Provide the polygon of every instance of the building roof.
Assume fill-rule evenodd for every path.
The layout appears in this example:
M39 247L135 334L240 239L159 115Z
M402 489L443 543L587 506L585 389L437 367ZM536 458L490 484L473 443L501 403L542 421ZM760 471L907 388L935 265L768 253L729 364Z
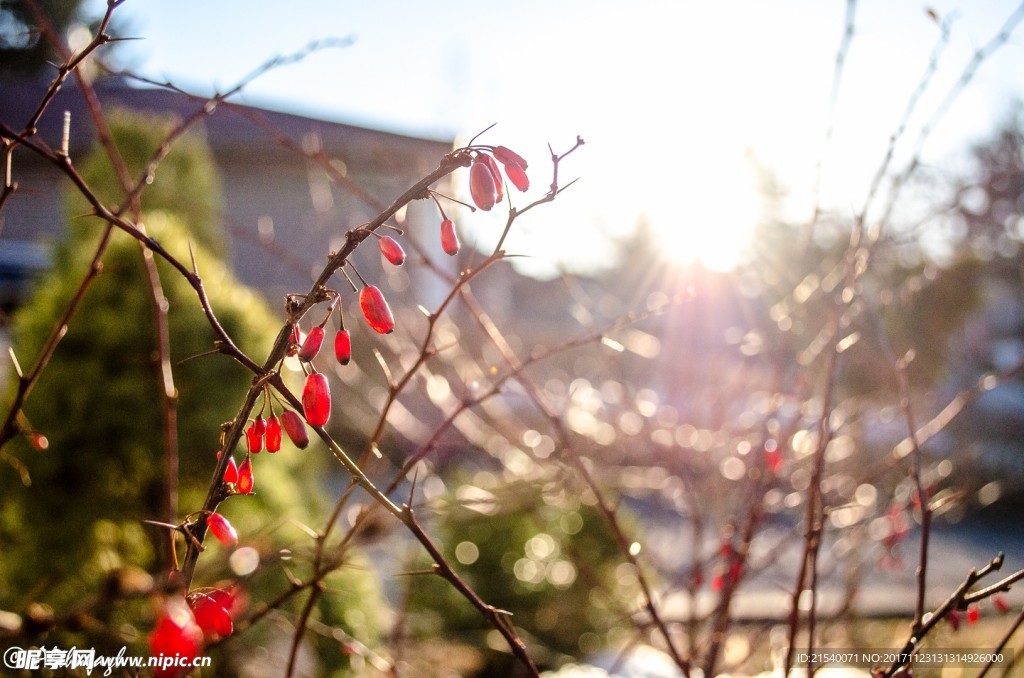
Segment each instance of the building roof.
M425 139L308 117L226 102L219 105L203 120L211 146L219 153L251 148L254 136L268 138L269 134L257 121L263 118L271 128L292 139L302 140L312 133L317 135L322 149L329 152L345 151L350 154L372 159L383 148L399 146L411 150L442 152L451 148L452 140ZM119 106L133 110L159 113L185 118L204 108L208 100L163 88L134 86L121 77L108 77L96 81L93 86L104 108ZM74 80L69 80L59 92L40 120L37 135L55 148L61 143L65 110L71 113L70 141L72 150L88 148L94 138L93 127L84 97ZM43 79L0 80L0 119L15 127L23 126L30 120L51 81Z

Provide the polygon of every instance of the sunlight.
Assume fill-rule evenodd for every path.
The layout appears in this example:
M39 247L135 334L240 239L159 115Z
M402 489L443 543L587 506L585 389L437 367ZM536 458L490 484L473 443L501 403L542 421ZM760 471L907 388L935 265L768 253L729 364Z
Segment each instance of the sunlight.
M666 258L678 264L700 263L709 269L726 272L736 267L748 247L762 208L754 170L748 158L741 153L714 156L709 152L685 170L673 168L679 187L670 204L650 203L648 214L654 232L658 234ZM670 171L666 168L659 173Z

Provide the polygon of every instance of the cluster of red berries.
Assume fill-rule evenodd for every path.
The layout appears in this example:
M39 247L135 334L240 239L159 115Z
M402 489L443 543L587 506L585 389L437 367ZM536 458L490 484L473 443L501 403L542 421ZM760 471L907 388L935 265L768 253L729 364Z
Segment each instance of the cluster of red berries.
M229 458L223 477L223 482L228 484L233 493L250 494L254 491L254 477L252 467L252 455L260 453L265 447L268 452L275 453L281 449L282 435L282 428L294 445L301 449L306 447L309 441L304 422L298 414L289 410L284 410L279 418L275 413L265 420L259 414L245 430L246 444L247 448L246 457L240 465L236 463L233 457Z
M251 494L255 488L251 457L265 450L274 454L281 449L283 431L299 449L307 448L309 440L305 422L313 426L324 426L329 419L331 410L330 386L325 375L314 368L311 362L318 356L325 339L327 322L340 303L340 294L327 289L331 302L324 320L304 335L297 323L292 329L287 355L297 357L306 375L302 396L303 416L285 407L277 416L268 390L264 394L264 409L245 427L246 457L240 465L230 456L222 479L232 494ZM233 631L232 616L237 607L234 593L226 589L197 590L187 596L172 596L166 599L149 640L152 655L178 659L157 669L156 676L178 676L187 669L181 665L198 656L206 642L230 635ZM499 162L508 180L520 191L528 190L527 163L523 158L504 146L471 146L473 160L470 167L470 193L477 208L488 211L505 197ZM366 283L352 266L362 285L359 289L359 307L366 322L376 333L389 334L395 330L394 316L380 289ZM206 515L206 525L211 534L225 546L234 547L238 541L238 532L222 514L211 512ZM460 245L454 222L445 215L435 195L431 193L442 214L440 238L443 251L452 257L459 252ZM392 236L376 234L382 256L392 265L402 266L406 259L405 250ZM348 365L352 356L351 338L342 318L334 339L335 358L342 365ZM263 418L266 404L270 402L270 417Z
M470 192L472 200L479 209L488 211L504 199L504 187L499 166L503 167L505 176L521 192L529 189L529 179L526 173L527 163L521 156L504 146L472 146L473 160L470 166ZM456 255L460 250L460 242L453 222L445 213L436 195L432 195L443 217L440 226L440 239L443 251L450 256Z
M488 211L504 198L503 184L498 164L500 162L509 181L521 192L529 189L529 180L526 172L527 162L518 154L503 146L495 147L478 147L470 169L470 191L473 201L481 210Z
M313 426L324 426L330 418L331 408L330 386L325 375L314 368L312 362L319 354L326 337L326 325L336 309L340 307L340 295L335 290L326 290L332 301L323 321L304 334L297 323L293 326L287 354L298 358L306 374L302 395L303 414L306 422ZM233 484L234 490L242 494L251 494L254 486L250 456L265 449L273 454L281 449L282 429L297 447L305 448L310 441L303 420L296 412L284 409L278 419L271 404L270 418L264 420L261 412L245 430L247 454L241 466L236 467L234 460L230 460L224 476L224 483ZM473 200L480 209L489 210L503 198L503 185L499 163L509 181L521 191L528 190L527 162L518 154L503 146L473 146L474 157L470 169L470 190ZM366 322L376 333L389 334L395 330L394 316L380 288L366 283L353 267L362 285L359 291L359 307ZM334 339L334 354L339 364L346 365L351 361L352 353L351 335L344 325L344 318L339 310L340 323ZM377 236L381 254L391 265L402 266L406 259L406 252L391 235ZM460 245L453 221L448 218L433 195L442 213L441 244L447 255L458 254Z
M163 601L155 626L149 637L151 656L166 658L166 662L157 667L153 675L167 678L183 675L191 666L191 660L199 656L205 644L230 635L233 631L233 617L239 613L244 604L236 587L198 589L186 597L179 595L170 596Z

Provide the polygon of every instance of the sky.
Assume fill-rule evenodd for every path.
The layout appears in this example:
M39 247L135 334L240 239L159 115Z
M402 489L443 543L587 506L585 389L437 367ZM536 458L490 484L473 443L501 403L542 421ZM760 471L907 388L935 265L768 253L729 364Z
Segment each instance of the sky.
M580 178L554 205L519 221L508 250L529 256L516 264L540 277L562 268L584 269L612 262L615 251L607 237L624 237L645 217L672 258L728 268L766 205L758 193L759 179L767 171L784 192L780 216L796 222L810 215L816 165L822 159L821 194L824 206L849 211L857 208L941 36L940 26L926 6L951 28L932 85L922 98L904 141L908 150L975 52L992 38L1017 6L1006 0L937 0L932 4L901 0L859 0L855 6L855 27L835 105L832 140L825 145L836 55L848 6L843 0L632 0L524 0L519 2L295 0L289 4L232 0L129 0L116 11L130 34L144 39L123 44L121 56L132 70L198 92L228 89L267 59L296 52L315 39L351 38L350 46L323 51L266 74L247 87L240 102L402 133L463 141L495 122L481 142L508 145L530 160L533 188L520 202L541 195L550 180L547 146L564 151L581 135L587 144L563 166L563 178ZM932 166L958 170L970 145L989 135L1024 89L1024 29L984 63L972 84L937 123L922 154ZM473 235L484 245L498 228L475 214Z

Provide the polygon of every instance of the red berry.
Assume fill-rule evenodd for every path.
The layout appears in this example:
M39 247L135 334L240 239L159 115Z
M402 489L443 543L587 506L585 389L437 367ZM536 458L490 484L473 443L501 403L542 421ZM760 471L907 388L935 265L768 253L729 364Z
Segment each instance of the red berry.
M266 430L266 423L262 416L263 415L258 415L255 419L252 426L257 435L261 437L265 436Z
M231 457L224 472L223 481L226 483L236 483L238 480L238 467L233 457Z
M495 188L495 203L503 201L503 186L501 178L501 174L497 164L494 159L494 158L488 155L482 156L483 160L491 171L493 181Z
M967 613L966 615L968 624L974 624L978 621L980 617L980 613L979 609L977 605L970 605L967 609Z
M316 326L312 328L302 343L301 347L298 352L299 359L304 362L308 362L314 359L320 350L325 334L323 327Z
M205 594L227 611L232 618L237 617L246 608L246 598L244 590L240 585L235 584L226 589L217 588L210 590Z
M519 165L512 163L508 163L504 165L506 175L513 185L523 193L529 188L529 179L524 169Z
M497 198L496 180L490 167L483 156L478 155L474 160L470 170L470 191L473 201L481 210L488 211L495 205Z
M392 264L396 266L401 266L406 259L406 255L401 245L390 236L384 236L379 239L379 247L384 257Z
M326 376L321 373L314 373L307 376L302 396L302 402L306 419L312 426L322 426L327 423L330 415L331 406L330 389Z
M281 423L276 415L272 415L266 422L265 444L268 452L275 453L281 449L282 435Z
M453 221L449 219L444 219L441 224L441 241L442 247L446 254L453 256L459 252L460 244Z
M347 330L341 329L336 333L334 343L335 355L338 361L342 365L347 365L351 359L351 339L350 334Z
M196 623L203 631L205 636L219 636L224 637L230 635L233 631L233 622L230 614L217 598L207 593L196 593L190 598L189 603L194 615Z
M394 330L395 325L392 313L380 290L375 286L364 286L360 292L360 306L366 320L372 329L381 334L389 334Z
M262 435L259 434L254 424L248 427L245 431L248 451L253 454L259 453L262 449L263 443Z
M211 533L223 544L230 547L236 545L238 540L238 536L235 529L226 518L217 513L211 513L207 518L207 525Z
M997 595L993 597L993 604L997 610L1001 614L1006 614L1011 609L1005 597L1001 595Z
M765 452L767 466L772 473L777 473L783 461L781 450L774 448Z
M959 630L960 626L961 616L961 612L958 610L950 610L946 617L947 620L952 628L954 632Z
M494 155L503 165L516 164L524 170L528 169L528 164L526 160L516 153L506 147L498 145L494 150Z
M190 659L197 657L201 649L203 638L203 631L197 624L194 616L184 599L171 598L165 603L163 611L149 637L150 654L155 657ZM153 674L157 676L177 676L182 674L184 670L181 666L165 666L161 664Z
M308 434L304 423L301 418L296 412L289 410L285 410L281 416L282 423L285 431L292 442L298 448L303 449L307 447L309 443Z
M251 462L251 458L247 456L238 469L238 480L236 487L239 493L244 494L251 494L254 488L254 479Z

